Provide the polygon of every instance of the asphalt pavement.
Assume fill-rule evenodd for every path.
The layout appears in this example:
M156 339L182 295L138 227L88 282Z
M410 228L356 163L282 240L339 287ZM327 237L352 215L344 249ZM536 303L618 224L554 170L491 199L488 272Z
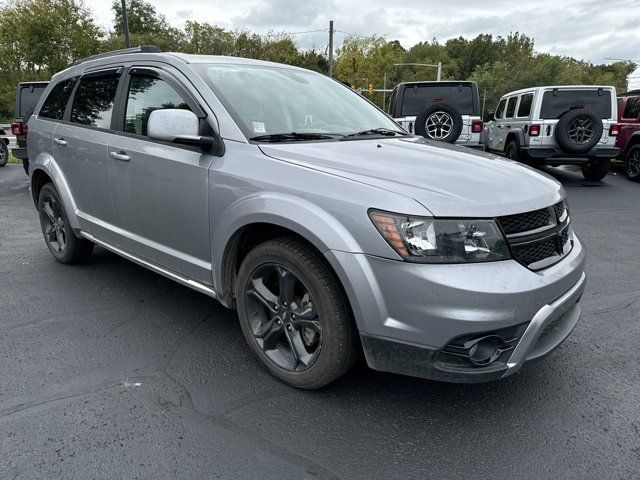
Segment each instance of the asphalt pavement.
M85 266L67 266L54 262L45 245L21 165L0 168L0 479L352 479L640 479L640 186L619 175L610 175L602 182L585 182L577 170L548 168L567 188L574 227L588 248L588 285L582 301L584 316L569 339L551 355L503 381L476 385L447 384L371 371L362 365L323 391L303 392L284 385L265 373L246 348L235 313L203 296L99 248Z

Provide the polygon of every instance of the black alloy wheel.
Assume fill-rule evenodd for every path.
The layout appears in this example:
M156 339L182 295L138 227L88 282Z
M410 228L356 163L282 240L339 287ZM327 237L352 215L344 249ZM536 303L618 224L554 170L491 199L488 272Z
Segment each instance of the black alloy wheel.
M61 207L57 199L49 192L45 192L40 201L40 219L46 244L55 255L63 255L67 244L66 239L68 234Z
M627 175L628 179L636 182L640 182L640 144L633 146L628 152L625 158L625 171Z
M260 266L255 270L245 290L245 300L252 332L257 343L267 357L279 367L291 372L303 371L311 367L319 355L322 345L322 327L314 301L308 289L296 274L283 265L271 263Z

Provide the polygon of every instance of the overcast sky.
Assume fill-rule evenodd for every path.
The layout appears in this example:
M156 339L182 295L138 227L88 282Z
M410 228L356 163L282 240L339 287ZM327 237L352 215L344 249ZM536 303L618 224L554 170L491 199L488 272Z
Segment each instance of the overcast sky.
M388 40L397 39L406 47L435 37L440 41L459 36L470 38L482 33L505 36L512 32L518 31L535 38L536 50L584 59L596 63L606 63L608 58L632 59L640 64L640 0L543 0L518 2L497 0L368 0L364 1L314 0L152 0L155 6L174 26L182 26L186 20L208 21L226 28L246 27L259 33L266 33L270 31L294 33L328 29L329 20L334 19L336 31L336 48L340 46L346 32L361 35L383 34ZM86 0L87 5L92 8L99 23L106 28L112 28L111 0ZM299 46L325 49L328 42L328 34L324 32L299 33L294 36ZM640 68L631 76L630 85L640 88Z

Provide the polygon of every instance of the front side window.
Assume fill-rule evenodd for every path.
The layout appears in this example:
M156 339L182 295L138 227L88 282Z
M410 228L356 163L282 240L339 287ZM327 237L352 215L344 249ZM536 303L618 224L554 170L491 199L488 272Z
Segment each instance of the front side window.
M517 99L517 97L511 97L508 102L506 112L506 114L505 118L511 118L514 116L516 107Z
M193 64L194 68L211 89L248 139L269 135L295 132L322 135L345 135L373 129L383 129L403 133L402 129L387 115L351 89L338 82L318 73L288 67L233 64Z
M520 103L518 107L517 117L529 117L531 110L534 95L531 93L529 94L525 94L521 96Z
M124 132L145 136L147 136L147 128L149 117L153 111L163 109L190 109L184 99L178 94L174 88L165 81L155 76L140 74L134 74L131 79L127 101L124 128Z
M627 100L623 115L623 118L628 119L637 119L640 115L640 97L631 97L627 99Z
M120 75L115 73L96 75L82 78L76 92L73 102L70 121L74 123L106 129L110 128L117 87Z
M506 99L502 99L499 103L499 104L494 115L495 118L498 119L502 118L505 109L506 103Z
M58 120L62 119L77 79L73 78L59 82L52 88L44 103L39 113L40 117L48 118Z

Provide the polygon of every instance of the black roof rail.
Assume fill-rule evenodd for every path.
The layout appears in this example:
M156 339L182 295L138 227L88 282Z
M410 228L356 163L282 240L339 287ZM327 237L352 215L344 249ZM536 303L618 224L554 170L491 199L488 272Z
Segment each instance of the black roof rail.
M87 61L114 56L135 53L160 53L163 51L155 45L143 45L141 46L117 50L112 51L94 55L84 58L76 60L68 65L68 67L78 65Z
M640 94L640 89L635 89L637 90L633 90L625 92L618 94L618 96L636 95Z

